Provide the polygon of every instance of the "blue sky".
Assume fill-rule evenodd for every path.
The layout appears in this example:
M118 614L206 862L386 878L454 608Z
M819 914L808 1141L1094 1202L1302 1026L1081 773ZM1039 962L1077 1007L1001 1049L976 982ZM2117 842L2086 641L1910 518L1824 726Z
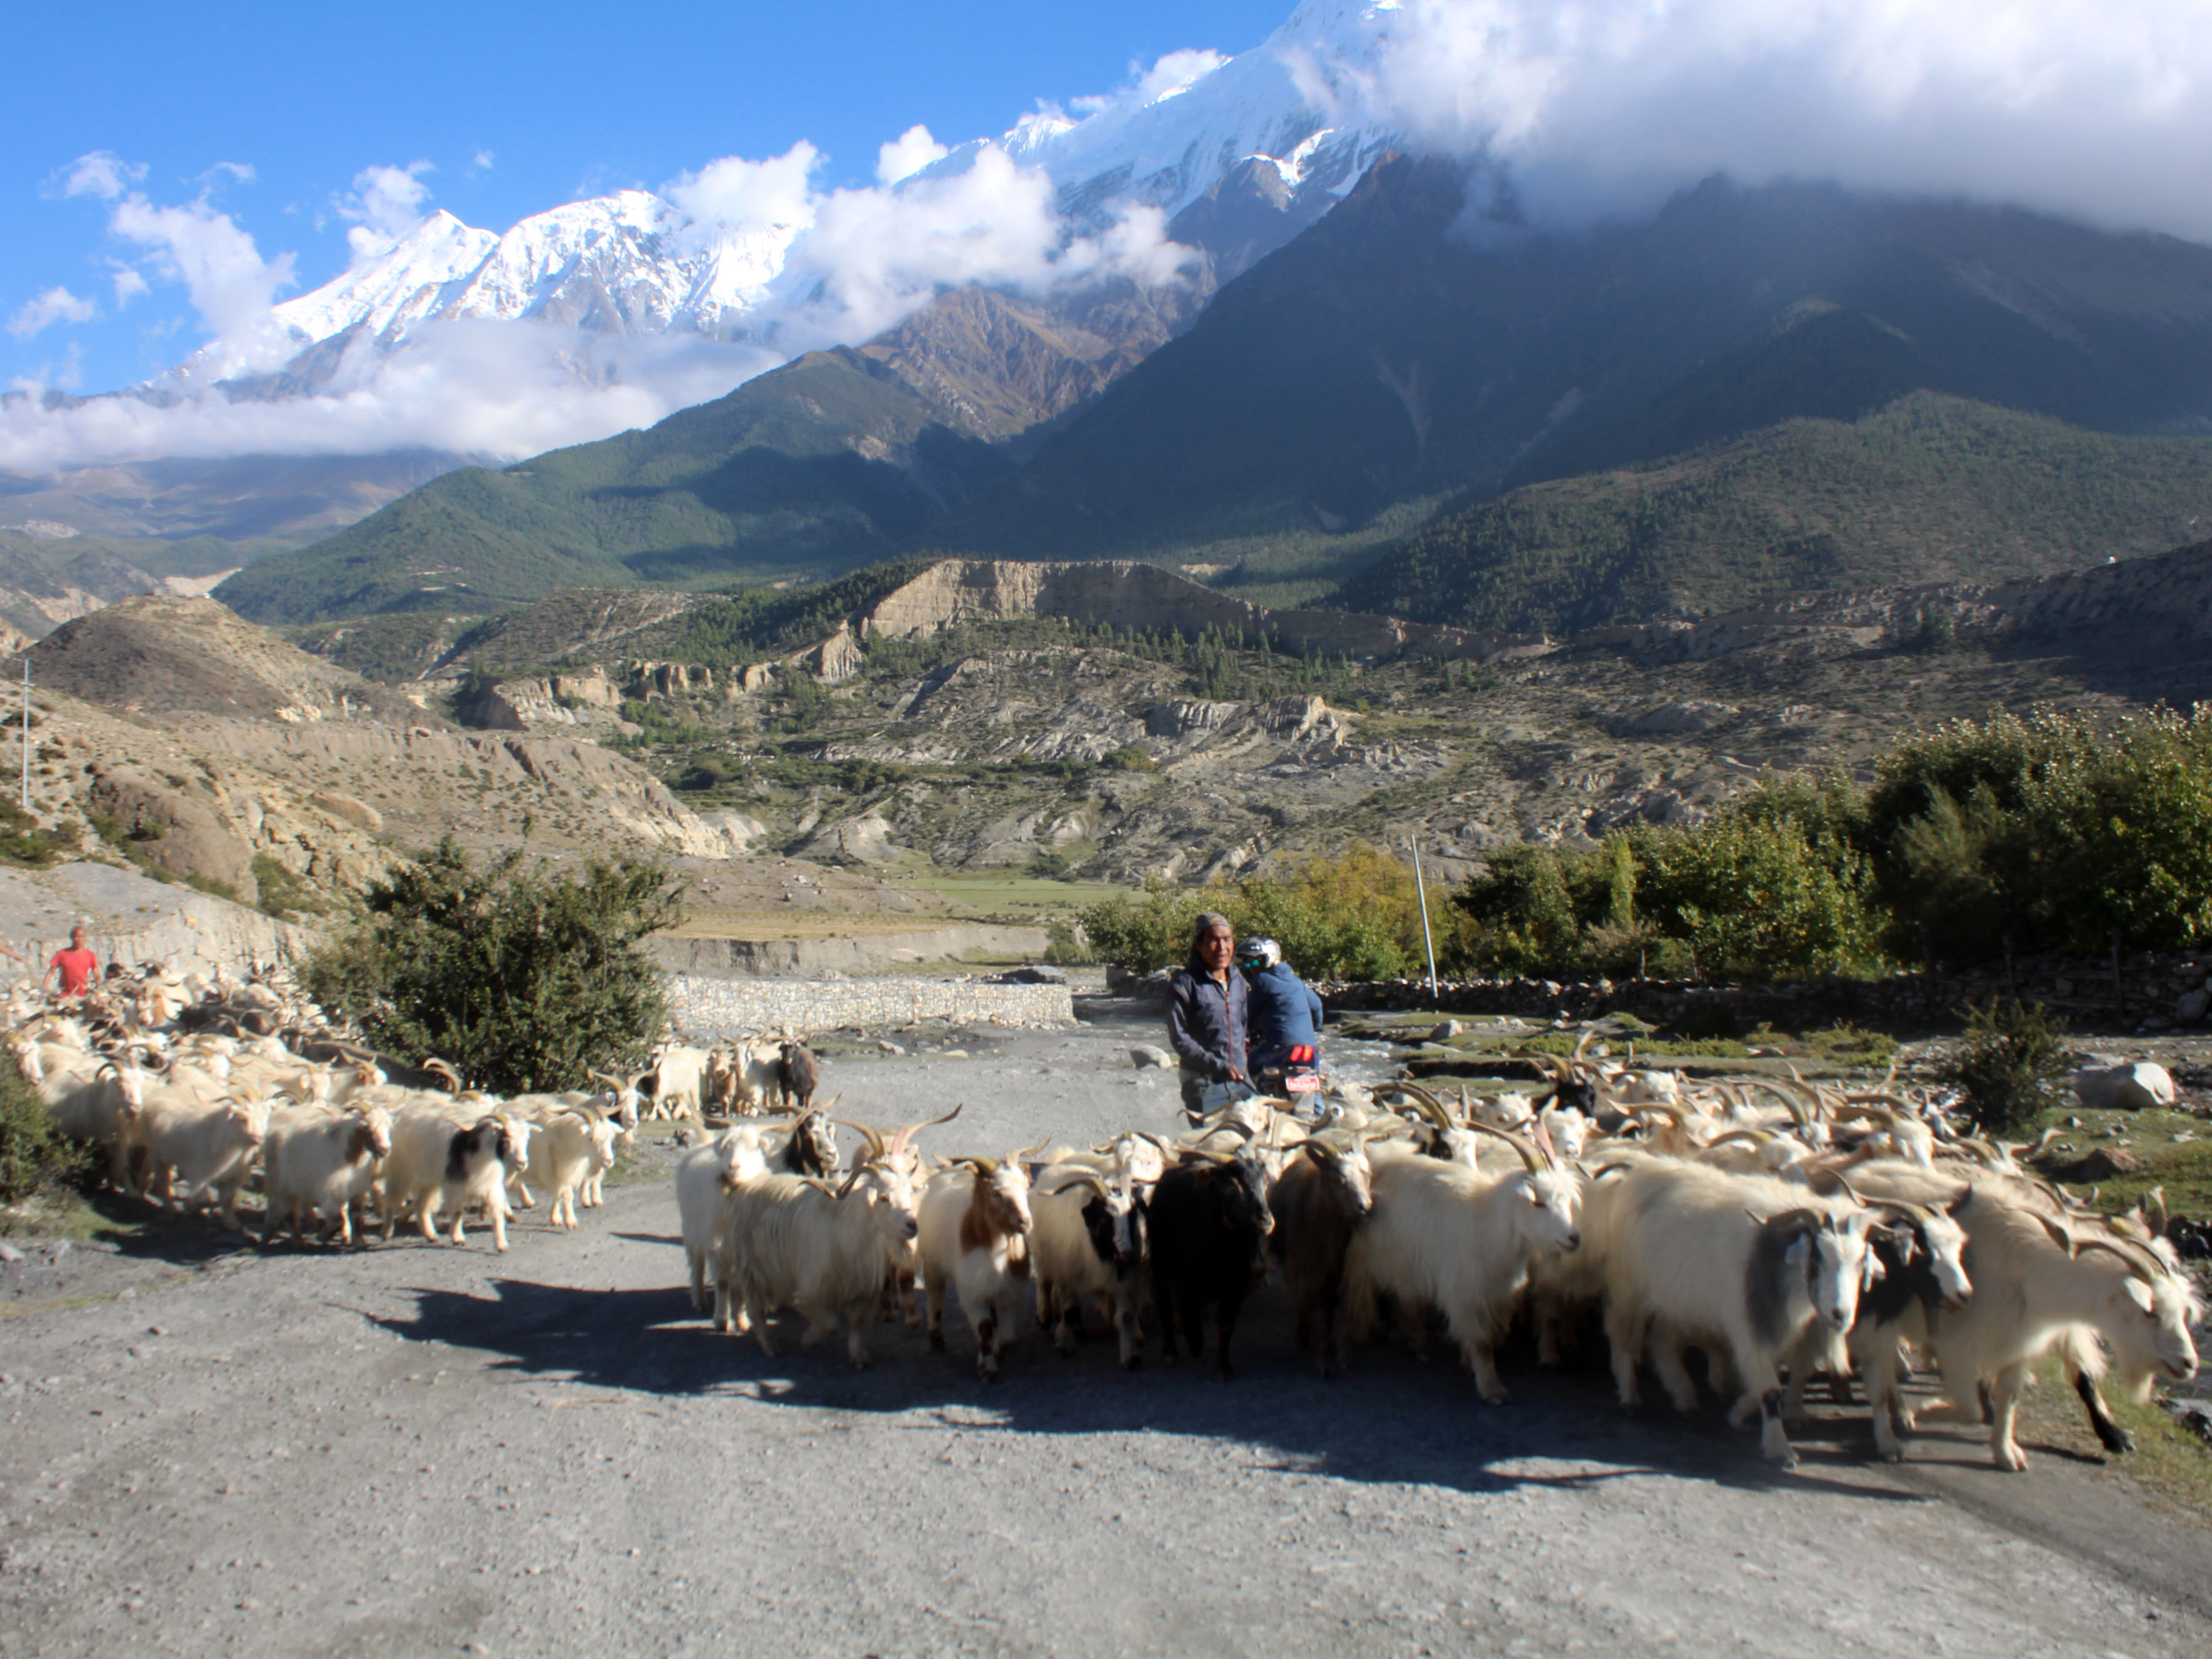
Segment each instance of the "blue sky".
M58 286L98 307L92 319L0 335L0 386L19 376L63 377L91 392L134 381L182 357L200 338L181 288L162 284L117 311L102 202L60 197L57 175L79 155L102 150L147 170L140 186L155 204L209 198L252 235L263 256L295 252L301 292L344 270L346 225L331 209L364 167L429 161L432 203L495 231L560 202L627 185L654 185L721 155L772 156L807 138L826 153L825 186L871 179L878 144L920 122L947 143L1002 131L1040 99L1060 102L1114 88L1139 64L1180 47L1246 50L1285 19L1292 0L1127 0L1101 9L982 0L925 5L836 0L647 9L559 3L176 6L80 0L67 7L25 8L10 15L9 112L0 137L0 319Z

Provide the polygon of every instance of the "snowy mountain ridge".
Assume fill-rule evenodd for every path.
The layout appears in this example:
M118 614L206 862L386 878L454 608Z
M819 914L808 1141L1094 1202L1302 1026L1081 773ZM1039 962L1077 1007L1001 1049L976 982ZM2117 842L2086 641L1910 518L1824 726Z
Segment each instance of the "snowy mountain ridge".
M523 220L503 234L470 227L442 209L430 214L391 248L319 289L274 307L271 330L249 350L221 343L203 349L164 380L200 386L276 368L280 362L334 343L390 352L428 323L544 320L610 335L690 333L717 340L758 339L766 300L803 225L786 223L700 223L657 193L630 189L566 204ZM1369 119L1338 123L1338 111L1358 108L1358 81L1374 64L1398 0L1309 0L1263 45L1142 100L1111 100L1079 119L1053 112L1028 115L1001 137L967 143L899 185L959 174L990 144L1023 167L1043 169L1057 186L1060 210L1078 228L1091 228L1125 202L1158 208L1170 218L1208 196L1248 161L1273 175L1267 204L1288 216L1284 238L1324 211L1391 143L1390 134Z

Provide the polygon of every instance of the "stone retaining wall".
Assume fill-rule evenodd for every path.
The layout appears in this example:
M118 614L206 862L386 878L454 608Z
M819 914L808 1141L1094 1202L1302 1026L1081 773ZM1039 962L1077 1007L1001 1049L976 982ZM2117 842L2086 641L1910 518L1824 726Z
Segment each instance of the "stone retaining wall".
M801 1033L845 1028L884 1030L924 1021L1009 1026L1060 1025L1073 1023L1071 990L1065 985L1034 984L1006 985L949 980L880 979L847 982L727 980L678 974L670 975L667 987L672 1018L678 1031L706 1036L775 1031L787 1026Z
M1941 973L1902 973L1872 981L1819 980L1778 985L1716 985L1650 980L1565 981L1534 979L1443 981L1432 1000L1426 979L1325 984L1317 988L1332 1010L1436 1009L1442 1012L1589 1019L1625 1012L1661 1025L1750 1029L1765 1021L1783 1028L1837 1020L1904 1026L1954 1024L1957 1008L1998 995L2044 1004L2075 1025L2133 1025L2150 1031L2203 1024L2212 999L2207 979L2212 952L2142 953L2101 960L2039 957Z
M885 968L911 968L924 963L963 959L1005 962L1042 957L1049 945L1048 934L1044 928L983 924L965 924L886 933L861 933L823 939L763 941L658 936L646 942L645 951L666 973L720 977L802 979L813 975L869 972Z

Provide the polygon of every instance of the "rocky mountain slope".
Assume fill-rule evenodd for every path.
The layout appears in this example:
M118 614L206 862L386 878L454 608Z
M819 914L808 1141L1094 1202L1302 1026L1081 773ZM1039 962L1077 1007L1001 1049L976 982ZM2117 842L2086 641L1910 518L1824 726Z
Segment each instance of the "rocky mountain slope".
M577 649L562 669L483 686L477 713L513 731L593 736L623 744L700 813L724 812L757 848L891 876L951 871L1056 874L1119 882L1263 869L1362 839L1400 844L1416 833L1443 879L1464 874L1490 846L1526 840L1583 842L1626 820L1687 823L1770 770L1863 767L1900 733L1940 719L2049 705L2106 714L2212 694L2195 593L2212 590L2212 543L2166 555L2035 580L1863 589L1547 641L1408 629L1370 654L1259 649L1222 619L1229 599L1146 566L936 564L882 589L811 650L706 659L685 639L715 602L620 640L613 653ZM693 653L684 661L638 655L655 647Z
M314 912L375 877L399 854L452 834L470 848L495 852L526 842L538 855L558 860L613 849L661 855L702 867L709 884L745 842L684 805L636 764L599 745L563 737L463 732L395 691L301 653L207 600L137 599L100 611L58 630L35 647L33 815L77 848L275 908Z
M933 545L988 553L1162 557L1239 562L1243 580L1263 583L1340 572L1447 505L1468 505L1524 483L1650 461L1802 417L1852 422L1916 392L1936 392L2114 434L2201 432L2212 414L2212 250L2157 236L2118 236L2023 212L1867 198L1812 185L1740 189L1717 179L1674 199L1650 222L1555 234L1498 226L1479 237L1462 232L1468 185L1457 167L1401 158L1379 165L1329 216L1227 288L1197 322L1042 447L1033 460L929 531Z

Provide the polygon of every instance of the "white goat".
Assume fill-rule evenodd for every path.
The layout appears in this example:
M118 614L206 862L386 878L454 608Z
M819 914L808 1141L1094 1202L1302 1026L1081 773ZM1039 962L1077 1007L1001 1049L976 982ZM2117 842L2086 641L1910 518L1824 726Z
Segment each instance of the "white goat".
M426 1242L436 1242L435 1220L441 1209L453 1212L452 1243L465 1243L465 1212L472 1202L484 1203L498 1251L506 1251L506 1182L508 1170L526 1165L523 1136L528 1127L447 1101L417 1104L394 1114L391 1152L380 1180L385 1239L391 1239L398 1218L411 1211Z
M222 1225L234 1231L240 1229L235 1200L264 1137L270 1114L270 1103L252 1094L208 1103L185 1091L165 1089L149 1094L143 1118L149 1157L149 1186L163 1201L174 1201L179 1208L216 1204Z
M1902 1322L1903 1334L1917 1346L1933 1346L1946 1397L1919 1413L1921 1419L1983 1423L1980 1389L1989 1390L1991 1460L1997 1468L2016 1473L2027 1466L2014 1432L2018 1404L2035 1362L2055 1351L2062 1352L2094 1424L2106 1436L2110 1421L2094 1389L2106 1364L2099 1338L2111 1346L2124 1389L2142 1399L2160 1377L2179 1382L2193 1377L2199 1360L2189 1326L2203 1315L2201 1297L2164 1248L2112 1231L2099 1217L2056 1214L2041 1193L2023 1182L1977 1173L1969 1176L1973 1198L1954 1212L1967 1236L1976 1291L1963 1310L1931 1322L1909 1310ZM1896 1164L1853 1171L1861 1192L1932 1203L1956 1182Z
M1505 1332L1532 1258L1544 1251L1574 1251L1582 1240L1576 1219L1582 1182L1571 1170L1552 1166L1535 1146L1503 1130L1488 1132L1512 1140L1526 1167L1501 1177L1431 1157L1392 1157L1372 1161L1373 1210L1352 1237L1346 1258L1342 1319L1347 1341L1357 1341L1372 1328L1379 1296L1388 1293L1411 1322L1431 1307L1441 1311L1485 1401L1502 1404L1509 1396L1496 1370L1492 1346Z
M1638 1368L1653 1322L1664 1326L1653 1355L1678 1409L1694 1409L1697 1392L1680 1361L1680 1343L1694 1340L1729 1363L1744 1390L1730 1414L1731 1424L1742 1427L1755 1411L1762 1421L1762 1453L1784 1468L1796 1465L1783 1419L1779 1363L1815 1322L1837 1337L1851 1328L1868 1266L1868 1235L1873 1212L1811 1196L1804 1188L1768 1178L1735 1176L1696 1164L1652 1160L1626 1174L1607 1264L1606 1322L1620 1401L1626 1407L1638 1404Z
M704 1314L711 1306L707 1287L707 1269L718 1248L718 1229L726 1194L744 1182L763 1176L768 1170L756 1127L745 1126L726 1131L718 1139L687 1152L678 1165L675 1180L680 1227L689 1268L690 1293L695 1310Z
M376 1105L355 1112L308 1105L272 1112L263 1148L265 1208L262 1243L272 1245L280 1230L288 1224L303 1241L305 1217L312 1212L322 1217L324 1239L335 1231L343 1243L354 1243L352 1208L371 1193L385 1158L392 1150L390 1112Z
M917 1225L913 1182L902 1170L872 1164L853 1172L837 1188L817 1178L771 1174L743 1182L728 1192L720 1227L716 1311L717 1329L732 1329L738 1300L764 1354L775 1352L769 1318L777 1309L793 1308L806 1319L805 1344L820 1339L836 1321L844 1328L848 1358L857 1369L869 1364L866 1337L881 1298L892 1245L914 1237Z

